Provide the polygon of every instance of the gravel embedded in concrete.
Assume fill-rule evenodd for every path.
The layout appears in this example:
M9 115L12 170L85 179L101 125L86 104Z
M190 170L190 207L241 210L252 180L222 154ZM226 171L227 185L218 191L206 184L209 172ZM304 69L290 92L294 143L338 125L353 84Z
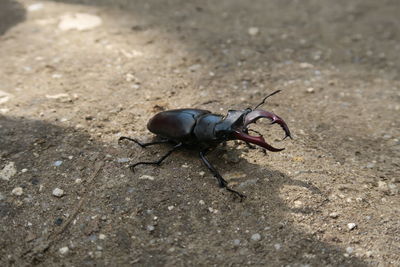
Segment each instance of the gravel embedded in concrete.
M55 196L58 197L62 197L64 194L64 190L63 190L59 188L55 188L52 193L54 197Z
M355 223L348 223L347 226L349 230L352 230L356 228L357 226L357 224Z
M261 239L261 235L258 233L256 233L252 235L251 238L253 241L260 241Z
M16 196L21 196L23 193L23 188L21 187L17 187L13 189L11 193Z

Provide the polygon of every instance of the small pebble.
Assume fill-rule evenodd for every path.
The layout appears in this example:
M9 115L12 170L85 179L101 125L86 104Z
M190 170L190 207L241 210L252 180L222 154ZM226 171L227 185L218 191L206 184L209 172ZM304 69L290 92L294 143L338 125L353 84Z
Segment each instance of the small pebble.
M64 255L68 253L69 252L69 248L67 247L63 247L59 249L60 254Z
M63 223L63 219L62 218L58 218L54 221L55 225L59 225L58 226L62 224Z
M152 225L149 225L146 227L149 232L153 232L155 229L156 228Z
M347 253L350 254L354 251L354 248L350 247L347 247L346 250Z
M14 195L19 196L21 196L23 193L23 188L21 187L17 187L13 189L11 193Z
M308 93L314 93L315 91L315 89L311 87L309 88L307 88L306 91Z
M235 246L239 246L241 242L239 239L235 239L234 241L233 239L233 243Z
M129 158L118 158L117 161L119 163L124 163L129 162Z
M204 205L205 204L204 200L200 200L199 203L200 205Z
M127 82L131 82L136 80L136 77L132 74L131 73L127 73L126 76L126 80Z
M106 239L106 235L104 234L99 234L99 239L102 240Z
M218 210L216 209L214 209L211 207L208 208L209 212L216 214L217 212L218 214Z
M0 90L0 104L2 104L8 102L12 96L12 95L6 92Z
M305 62L299 64L300 68L305 69L313 68L314 66L312 64Z
M170 211L174 209L174 206L168 206L168 210L170 210Z
M58 26L59 29L63 31L71 30L75 30L82 31L90 30L99 26L102 24L102 19L99 17L95 15L83 13L77 13L75 14L66 14L61 17L61 20Z
M44 6L43 3L36 3L29 5L27 8L27 9L29 12L33 12L43 9Z
M77 184L81 184L82 183L82 179L78 178L75 180L76 185Z
M254 36L258 34L259 34L259 28L255 27L251 27L249 28L248 29L248 34L252 36Z
M303 207L303 202L302 202L298 200L297 200L295 201L294 202L294 206L295 208L299 208Z
M366 167L367 168L369 168L370 169L375 167L375 163L373 162L371 162L367 164Z
M349 230L352 230L356 228L358 226L354 223L348 223L347 226Z
M195 64L191 66L187 69L191 72L195 72L201 68L202 66L199 64Z
M339 214L337 212L333 212L328 215L332 218L338 218Z
M199 174L200 176L204 176L205 174L205 172L204 171L200 171Z
M55 188L52 193L54 196L58 197L62 197L64 194L64 190L63 190L59 188Z
M46 98L51 99L61 99L63 98L68 99L69 97L69 95L64 93L59 93L61 94L51 95L46 95Z
M261 235L258 233L254 234L251 236L251 238L253 241L257 241L261 240Z
M25 168L21 170L21 173L24 173L28 171L29 170Z
M383 191L387 190L388 188L387 183L383 181L378 181L378 188L382 190Z
M278 243L274 245L274 247L276 250L280 250L281 248L281 244Z
M63 161L59 160L60 161L56 161L53 163L54 164L52 165L57 167L62 165Z
M153 176L147 175L143 175L138 178L140 179L145 179L153 181L155 178Z
M16 168L15 167L15 163L13 162L8 162L10 163L6 164L2 170L0 170L0 179L2 180L9 181L11 177L13 177L17 172Z

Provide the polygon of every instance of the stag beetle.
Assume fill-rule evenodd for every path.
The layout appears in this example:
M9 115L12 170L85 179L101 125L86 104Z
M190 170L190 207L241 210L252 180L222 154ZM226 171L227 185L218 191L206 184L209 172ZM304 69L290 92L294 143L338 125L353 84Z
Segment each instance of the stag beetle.
M201 159L218 181L220 187L238 195L241 199L246 196L230 188L227 182L207 159L206 154L212 150L218 145L230 140L241 140L245 142L250 146L249 142L270 151L277 152L284 149L275 148L267 143L261 134L255 131L259 136L250 136L248 126L261 118L267 118L271 120L271 124L277 123L281 126L285 133L284 139L291 136L290 130L284 120L278 116L270 112L263 110L257 108L265 103L267 98L281 91L278 90L266 96L254 109L249 108L242 110L229 110L226 116L214 114L207 110L197 109L179 109L160 112L150 119L147 125L147 129L163 139L148 143L143 143L135 139L124 136L120 137L118 141L125 140L132 141L144 148L151 145L165 143L171 143L175 146L157 161L144 162L140 162L130 165L132 172L136 166L146 164L155 165L159 165L173 152L179 148L185 146L199 151Z

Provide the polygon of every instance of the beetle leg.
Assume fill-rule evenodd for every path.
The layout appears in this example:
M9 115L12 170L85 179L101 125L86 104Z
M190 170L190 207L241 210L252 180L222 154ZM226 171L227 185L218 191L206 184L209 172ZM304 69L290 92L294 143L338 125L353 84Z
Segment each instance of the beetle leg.
M249 142L245 142L247 147L250 149L256 149L256 146L251 145ZM247 135L249 130L249 129L246 128L244 131Z
M251 129L246 129L243 131L247 134L249 134L249 131L254 132L260 135L260 136L264 136L261 133L255 130ZM250 149L254 149L258 148L256 146L252 145L248 142L245 142L248 148ZM262 150L265 155L266 153L266 151L263 147Z
M205 151L201 151L200 153L200 157L204 163L218 181L219 185L221 188L225 188L228 191L233 193L237 195L243 200L246 196L228 187L228 182L224 179L223 178L215 168L207 159L205 156L208 151L207 150Z
M248 130L249 131L254 132L258 134L262 137L264 136L259 132L255 130L251 129L246 129L247 131L246 133L248 134ZM247 142L246 143L247 145L250 149L250 145L252 148L256 148L256 147L251 145ZM266 151L266 149L262 148L262 152L265 154L267 154Z
M162 162L163 161L173 152L179 148L184 144L180 143L176 145L169 151L158 160L157 161L147 162L138 162L134 164L132 164L128 167L133 171L131 172L134 172L134 168L139 165L157 165L159 166Z
M253 129L246 129L249 131L254 132L260 135L261 136L263 136L261 133Z
M144 148L151 145L166 143L171 142L168 140L161 140L147 143L143 143L135 139L129 137L123 136L121 136L118 141L119 143L122 140L128 140L133 142L137 144L143 148Z
M245 143L247 147L247 148L252 149L256 149L256 147L252 145L248 142L245 142Z

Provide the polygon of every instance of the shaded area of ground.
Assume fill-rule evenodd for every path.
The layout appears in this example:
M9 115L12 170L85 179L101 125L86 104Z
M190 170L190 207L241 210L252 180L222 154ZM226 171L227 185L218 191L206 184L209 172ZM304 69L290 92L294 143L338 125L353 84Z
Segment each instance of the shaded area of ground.
M3 35L9 28L22 21L25 19L25 12L26 14L24 7L19 3L15 1L11 0L4 0L0 2L0 21L1 19L0 28L0 35Z
M90 257L91 249L101 246L102 256L105 264L128 264L137 260L142 265L155 265L196 264L200 258L203 263L232 264L252 262L258 264L280 264L290 259L296 261L297 254L307 258L302 261L314 264L339 264L364 265L356 258L346 258L340 248L317 240L313 235L302 233L284 215L289 212L300 215L321 214L326 198L319 189L304 181L293 179L278 171L263 168L245 161L239 163L240 169L252 170L251 176L266 178L257 180L257 187L263 188L263 192L254 193L258 196L243 203L232 202L230 193L218 190L214 181L197 179L192 182L182 178L182 174L190 178L190 171L176 175L171 174L154 182L132 179L132 174L114 161L118 156L118 151L98 142L91 141L88 135L70 128L64 128L39 121L0 117L3 155L16 163L18 170L22 166L30 171L21 173L12 184L21 186L25 192L23 198L1 202L2 246L3 253L12 247L14 252L8 259L9 264L20 264L24 261L36 263L58 264L58 246L73 244L73 253L62 260L71 264L94 264L99 261ZM283 186L290 186L314 196L314 208L289 208L278 195ZM263 240L255 242L247 240L248 233L239 231L255 224L262 228ZM79 202L79 197L87 199L75 219L80 223L73 223L62 233L57 232L72 214ZM189 151L177 154L177 160L154 172L168 172L175 165L183 164L183 159L191 156ZM61 185L68 193L60 199L51 196L52 189ZM89 178L94 171L96 162L103 162L103 168L97 178L89 182ZM213 212L198 202L200 198L206 203L213 203ZM79 194L79 186L87 187L87 196ZM64 163L59 167L51 166L56 158ZM84 183L76 184L74 177L82 177ZM98 240L99 233L105 234L108 239ZM11 191L13 186L5 186L5 191ZM14 228L21 228L18 232L10 231ZM281 248L282 242L291 242ZM240 244L233 243L236 239L241 240ZM199 163L194 158L190 164ZM148 230L152 225L155 230Z

